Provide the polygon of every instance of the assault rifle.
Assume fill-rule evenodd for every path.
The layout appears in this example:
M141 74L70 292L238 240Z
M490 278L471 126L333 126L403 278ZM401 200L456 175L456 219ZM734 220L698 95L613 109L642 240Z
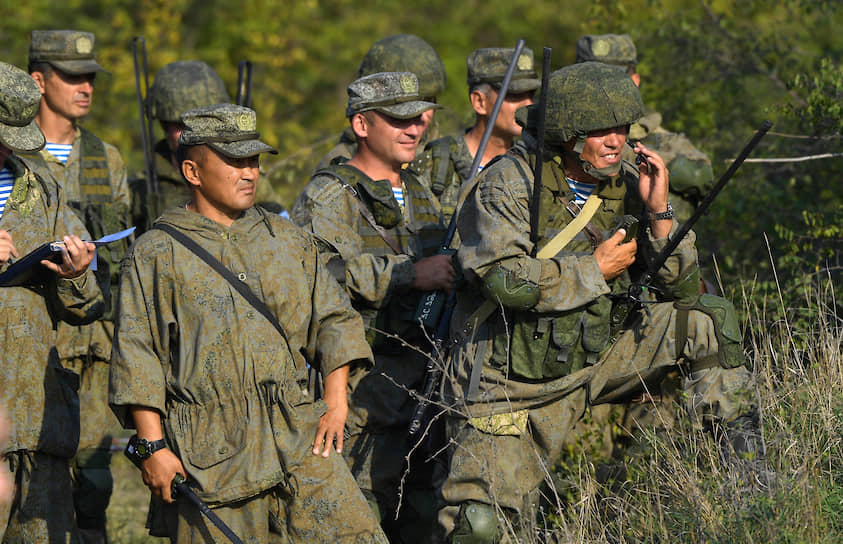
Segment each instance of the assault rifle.
M154 164L154 153L152 141L153 127L151 116L149 114L147 99L149 88L148 65L145 44L145 39L141 36L136 36L132 39L131 46L133 56L137 99L138 104L142 146L144 156L147 196L148 200L158 193L157 179ZM140 86L143 80L143 90Z
M626 321L629 315L643 304L642 296L651 286L653 279L679 244L691 229L709 209L713 201L733 176L749 155L773 125L771 121L765 120L753 136L712 189L704 198L686 223L681 226L668 242L655 259L651 261L641 276L631 284L626 294L620 296L618 301L614 304L610 321L613 328L622 326Z
M435 356L440 353L448 334L451 317L457 298L452 290L445 300L445 292L435 291L424 296L420 302L416 317L426 326L436 325L432 350L427 365L422 395L411 420L408 433L411 440L416 441L427 418L427 410L434 402L436 393L442 380L442 371ZM523 39L519 39L501 85L494 105L472 164L469 177L464 183L466 187L470 186L476 177L483 156L500 110L525 43ZM454 255L455 251L450 246L455 235L459 208L452 216L443 242L438 254Z
M243 60L238 63L238 77L236 101L237 105L243 106L251 108L252 69L252 63L248 60Z

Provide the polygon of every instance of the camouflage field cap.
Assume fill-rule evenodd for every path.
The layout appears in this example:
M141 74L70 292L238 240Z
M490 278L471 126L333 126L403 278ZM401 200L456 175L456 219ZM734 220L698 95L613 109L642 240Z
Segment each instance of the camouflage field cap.
M637 50L630 36L626 34L606 34L602 35L585 35L578 40L576 48L576 62L582 62L593 61L625 67L637 64Z
M436 103L422 101L419 96L419 89L417 77L413 73L407 72L386 72L374 74L357 79L348 86L347 91L349 97L346 118L365 111L374 110L397 119L408 119L416 117L426 111L439 107Z
M0 62L0 142L14 152L23 153L36 152L45 146L45 138L34 120L39 107L41 96L39 86L25 71L4 62Z
M560 144L575 138L584 138L589 132L633 124L643 115L643 104L638 88L624 70L618 67L596 62L585 62L564 67L549 74L547 108L545 122L545 139L552 144ZM534 134L538 125L538 105L529 105L516 110L516 119L519 124Z
M366 54L358 70L358 78L382 72L412 72L417 76L419 83L419 95L426 99L432 99L438 96L444 90L447 80L445 69L441 59L434 49L420 37L410 34L400 34L384 38L374 43Z
M79 75L107 71L94 60L94 37L93 33L71 30L33 30L31 34L29 56L29 63L46 62L58 70L71 75Z
M182 121L185 127L179 138L179 145L206 145L225 156L232 158L241 158L252 157L264 152L278 154L275 149L259 140L260 134L256 130L256 114L254 110L234 104L217 104L191 110L183 114Z
M498 89L502 83L515 49L511 48L484 48L473 51L467 58L467 70L468 74L467 81L470 88L475 85L486 83ZM540 87L541 83L535 70L533 51L525 47L516 63L516 67L511 79L508 92L513 94L534 91Z
M205 62L193 60L191 61L178 61L165 65L157 73L148 95L151 117L166 122L180 122L183 113L200 107L223 103L230 103L231 99L220 76Z

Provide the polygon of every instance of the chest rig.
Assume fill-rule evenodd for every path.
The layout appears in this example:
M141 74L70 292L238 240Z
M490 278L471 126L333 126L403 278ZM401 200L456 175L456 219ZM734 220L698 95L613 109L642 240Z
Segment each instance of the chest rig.
M490 324L494 338L491 365L502 368L508 365L515 374L526 379L550 379L567 375L597 361L600 355L612 342L612 299L604 295L577 309L560 312L536 312L529 310L508 310L506 319L494 319ZM629 206L627 195L627 176L623 173L600 184L595 190L601 201L596 211L583 228L561 250L567 254L583 256L592 254L596 246L611 235ZM580 214L581 210L568 186L564 171L558 158L543 162L543 179L547 180L540 196L538 250L546 245ZM503 160L511 160L523 178L533 179L532 171L528 172L530 157L516 152L515 156L504 156ZM612 293L624 293L631 282L627 272L609 283ZM578 289L578 285L573 283L567 288Z

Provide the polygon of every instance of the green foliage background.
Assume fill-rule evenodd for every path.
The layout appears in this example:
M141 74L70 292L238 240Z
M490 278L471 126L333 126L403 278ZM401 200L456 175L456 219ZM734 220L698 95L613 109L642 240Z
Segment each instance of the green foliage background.
M75 28L96 32L98 58L113 74L98 79L93 111L84 124L121 149L133 172L142 170L133 66L129 45L134 35L146 38L151 78L162 65L180 59L202 59L216 68L234 96L238 61L248 58L254 64L253 99L263 137L281 151L278 159L266 159L264 167L276 189L290 206L322 153L330 149L344 125L345 86L354 78L359 62L371 43L393 33L415 33L430 42L442 56L450 81L440 101L450 110L445 130L470 121L465 82L465 56L477 47L511 45L523 37L540 59L542 46L553 47L553 69L573 61L575 40L584 33L628 32L638 45L645 103L663 113L667 128L684 133L712 158L717 176L765 118L775 121L774 131L809 136L801 139L770 135L762 143L755 156L790 157L843 151L840 139L843 117L839 100L843 91L843 36L838 31L843 20L841 2L822 0L569 0L565 2L510 0L506 2L431 0L419 4L399 1L306 0L294 2L275 0L141 0L67 0L63 2L0 0L0 59L25 67L30 30L38 28ZM745 165L697 228L706 265L713 253L727 281L738 277L771 280L770 260L762 234L768 233L774 258L816 269L831 267L839 276L841 239L840 157L811 161Z

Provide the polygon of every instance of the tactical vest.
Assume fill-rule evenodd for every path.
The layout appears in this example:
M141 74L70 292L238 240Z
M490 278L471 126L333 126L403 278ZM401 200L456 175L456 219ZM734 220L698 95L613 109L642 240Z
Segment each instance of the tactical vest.
M429 143L426 150L431 153L431 190L440 201L442 208L443 215L450 217L454 213L462 183L470 177L473 160L469 154L461 152L462 147L457 139L447 136Z
M582 308L561 312L546 313L542 312L507 310L506 320L497 317L489 323L494 340L491 364L499 368L510 367L515 374L528 379L549 379L567 375L597 361L601 353L612 345L612 299L608 296L601 296ZM603 201L589 223L589 228L580 232L564 248L565 253L584 256L592 254L595 246L611 235L628 208L625 174L620 175L600 185L596 190ZM554 161L546 161L543 168L543 184L540 202L538 249L542 248L574 218L569 205L574 197L568 186L563 168ZM533 175L529 168L530 159L514 147L514 156L506 155L498 159L513 161L521 176L532 181ZM613 293L625 293L630 283L630 275L626 272L618 278L608 283Z
M114 198L110 182L110 174L104 142L85 129L80 128L81 137L80 158L80 186L82 206L92 203L103 203L112 202Z
M402 253L411 256L414 261L424 257L435 255L444 238L446 229L436 206L425 189L412 173L406 170L401 170L401 177L404 187L404 208L403 215L388 180L373 180L355 167L345 164L336 164L315 173L314 177L322 175L333 177L347 189L351 189L356 199L364 203L377 222L397 244ZM416 309L421 292L412 291L405 296L395 296L379 310L364 309L360 312L367 326L367 335L373 347L391 344L383 335L374 335L373 328L400 336L404 341L412 342L420 336L419 325L414 322ZM362 213L357 213L356 230L363 242L362 252L378 256L395 255L394 251L375 228L371 226ZM398 211L397 225L391 214Z

